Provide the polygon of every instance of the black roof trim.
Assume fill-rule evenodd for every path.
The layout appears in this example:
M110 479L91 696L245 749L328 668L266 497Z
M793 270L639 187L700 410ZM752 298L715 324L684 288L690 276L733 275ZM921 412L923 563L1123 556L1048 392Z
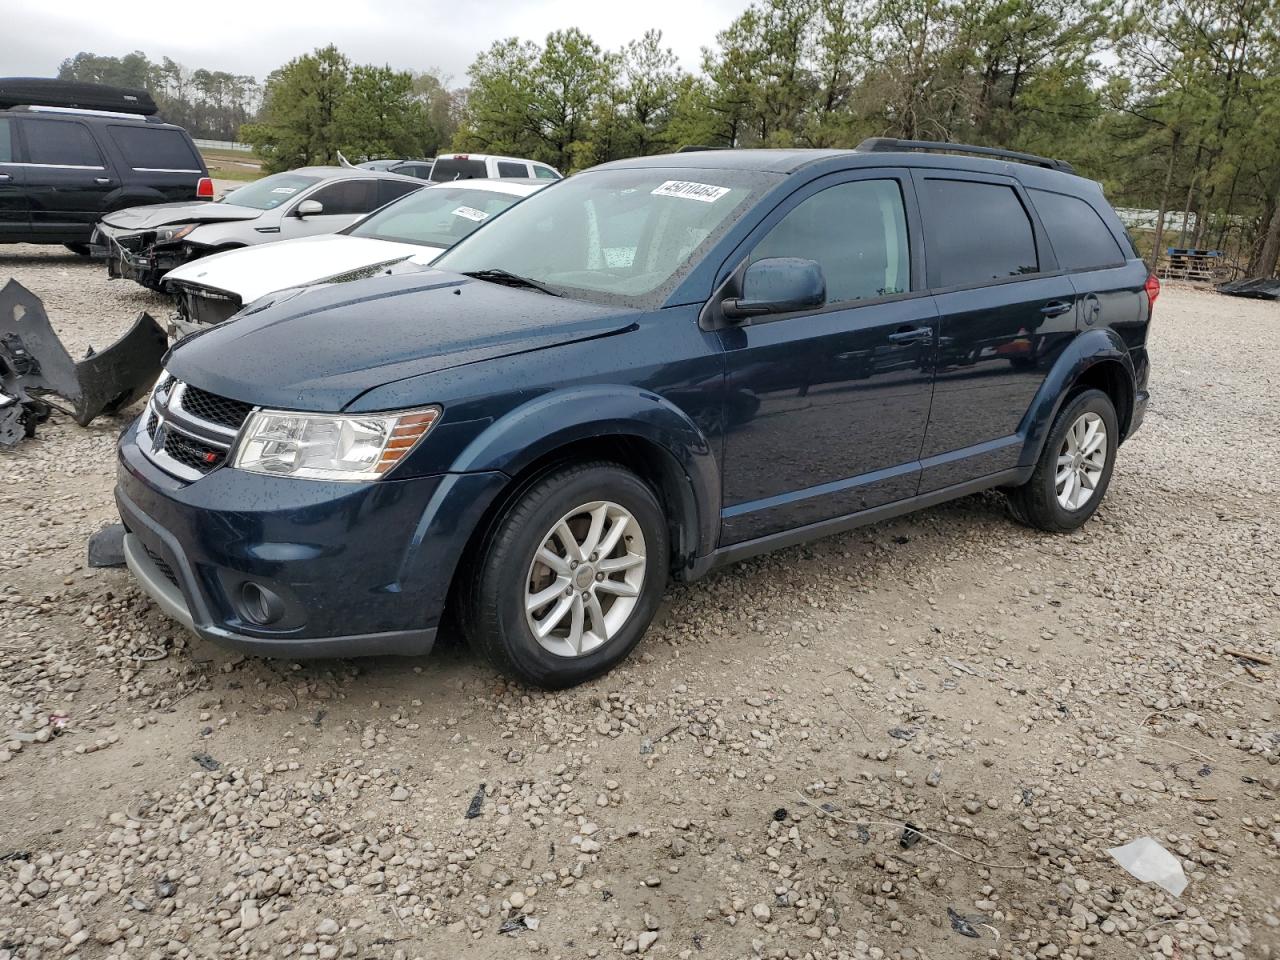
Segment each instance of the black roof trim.
M944 142L874 137L863 140L854 150L858 152L906 152L915 151L945 153L957 153L1013 160L1067 173L1074 174L1074 169L1069 162L1036 155L992 147Z

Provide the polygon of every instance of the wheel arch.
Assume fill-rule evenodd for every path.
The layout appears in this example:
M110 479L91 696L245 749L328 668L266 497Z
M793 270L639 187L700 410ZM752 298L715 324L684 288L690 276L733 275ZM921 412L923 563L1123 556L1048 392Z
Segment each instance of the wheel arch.
M1054 364L1027 412L1020 430L1026 439L1018 466L1030 469L1038 458L1053 421L1065 403L1082 389L1097 388L1107 394L1115 407L1123 441L1127 436L1133 415L1137 386L1132 360L1124 341L1109 327L1089 331L1076 337Z

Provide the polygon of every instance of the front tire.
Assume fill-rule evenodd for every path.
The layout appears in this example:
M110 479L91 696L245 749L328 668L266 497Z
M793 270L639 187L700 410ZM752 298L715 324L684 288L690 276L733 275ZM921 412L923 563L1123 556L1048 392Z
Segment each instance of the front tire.
M617 464L598 462L560 467L540 477L515 497L494 523L462 591L462 627L472 645L501 672L537 687L556 689L576 685L604 673L623 660L637 644L655 615L666 585L669 562L667 520L653 491L638 477Z
M1031 478L1023 485L1007 492L1011 509L1016 518L1027 525L1050 532L1068 532L1079 528L1095 513L1104 497L1112 475L1120 435L1115 408L1108 395L1098 389L1088 389L1071 397L1055 419Z

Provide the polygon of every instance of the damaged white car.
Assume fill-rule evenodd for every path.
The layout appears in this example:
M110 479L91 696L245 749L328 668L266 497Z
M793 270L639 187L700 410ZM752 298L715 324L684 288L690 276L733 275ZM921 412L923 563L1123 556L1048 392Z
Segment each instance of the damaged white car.
M292 240L210 256L172 270L164 279L164 289L175 296L177 311L170 324L170 335L181 337L230 318L244 306L270 293L302 286L359 279L385 270L421 268L434 261L441 253L520 200L548 186L548 181L501 179L430 186L397 201L337 233Z
M164 276L173 268L213 253L289 239L334 232L405 195L424 187L423 180L386 172L343 167L308 167L269 176L237 188L215 202L169 203L127 208L106 214L95 230L91 245L106 255L109 276L132 279L151 289L160 289Z

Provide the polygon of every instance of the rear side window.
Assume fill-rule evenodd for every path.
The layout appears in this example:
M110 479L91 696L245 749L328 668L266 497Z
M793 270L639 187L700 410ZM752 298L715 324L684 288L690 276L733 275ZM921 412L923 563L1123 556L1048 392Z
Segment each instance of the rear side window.
M431 173L431 181L443 182L466 179L487 177L487 168L483 160L465 158L442 158L436 160Z
M409 193L420 189L423 185L410 183L394 180L382 180L377 182L377 206L379 207Z
M555 180L560 179L560 175L550 168L538 165L534 165L533 169L535 177L541 179Z
M12 131L12 123L9 119L0 118L0 163L6 163L13 162Z
M925 219L926 254L929 286L937 288L984 283L1038 272L1039 266L1031 221L1015 191L1004 185L959 180L927 179L923 181L922 205Z
M499 161L497 165L499 177L521 178L528 177L528 169L526 164L509 161Z
M180 131L172 129L160 129L141 126L109 125L110 135L120 150L127 164L134 170L160 172L202 173L201 163L189 141Z
M1066 270L1082 270L1123 264L1126 258L1121 248L1102 219L1092 206L1080 198L1046 191L1032 189L1028 191L1047 232L1060 266Z
M37 164L102 168L103 160L95 141L85 126L77 122L45 120L23 122L29 162Z
M347 215L368 213L375 209L377 197L376 181L369 179L355 179L338 182L321 188L307 198L320 202L324 207L322 215Z
M793 257L814 260L821 266L826 282L828 304L870 299L902 293L909 289L909 250L901 188L896 180L867 180L835 185L803 200L769 231L750 256L752 261L776 257Z

